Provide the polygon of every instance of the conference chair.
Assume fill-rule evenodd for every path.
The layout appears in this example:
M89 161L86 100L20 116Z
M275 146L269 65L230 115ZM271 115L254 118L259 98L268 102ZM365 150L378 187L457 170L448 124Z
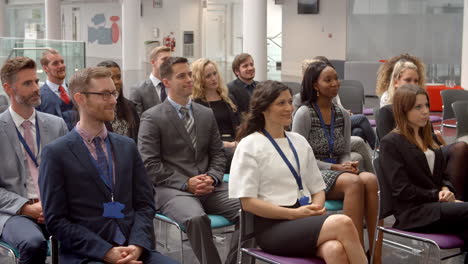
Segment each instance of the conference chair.
M363 114L364 100L365 102L364 89L363 85L360 81L354 80L342 80L340 85L339 94L340 100L342 105L345 109L350 110L354 114Z
M451 234L421 233L405 231L390 227L379 226L376 233L376 239L378 236L377 232L381 232L385 235L383 241L384 245L401 251L399 255L406 255L406 258L412 255L420 259L421 263L440 263L442 261L465 253L461 250L454 253L443 252L442 250L455 249L460 249L464 247L464 243L460 236ZM392 208L392 197L389 182L387 182L379 165L379 156L374 161L374 165L379 182L380 196L380 203L379 218L383 219L389 216L393 215ZM408 258L404 261L409 261Z
M468 100L463 100L465 101L459 101L452 103L452 107L457 121L457 127L456 139L459 140L463 138L468 144Z
M464 90L448 89L446 90L442 90L441 93L442 100L443 104L442 123L441 129L443 129L443 127L455 128L456 126L457 125L452 122L447 123L447 121L456 119L455 118L455 114L452 108L452 103L462 100L468 100L468 91Z
M0 263L5 264L18 264L20 255L18 250L12 246L4 242L0 241ZM51 236L48 241L48 251L47 256L51 257L51 264L58 264L59 262L58 250L59 246L57 240Z

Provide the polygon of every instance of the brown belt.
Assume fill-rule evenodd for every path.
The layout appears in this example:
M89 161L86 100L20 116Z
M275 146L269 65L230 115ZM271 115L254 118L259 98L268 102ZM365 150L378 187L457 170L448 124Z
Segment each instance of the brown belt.
M39 199L29 199L27 203L27 204L31 204L29 205L39 202Z

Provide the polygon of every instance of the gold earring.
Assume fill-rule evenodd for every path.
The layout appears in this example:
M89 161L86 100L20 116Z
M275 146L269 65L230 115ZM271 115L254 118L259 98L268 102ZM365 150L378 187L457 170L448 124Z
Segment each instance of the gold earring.
M317 96L318 98L320 94L318 90L317 91Z

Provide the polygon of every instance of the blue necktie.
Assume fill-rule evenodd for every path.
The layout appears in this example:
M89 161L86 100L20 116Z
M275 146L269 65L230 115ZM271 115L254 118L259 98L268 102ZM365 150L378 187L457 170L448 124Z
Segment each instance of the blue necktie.
M99 173L101 177L105 183L111 190L113 193L112 186L112 175L109 175L108 164L108 162L105 154L101 145L101 138L96 136L93 140L94 146L95 144L97 159L97 164L99 171ZM115 227L115 231L113 239L116 244L122 245L124 244L126 240L117 223L115 222L114 221Z

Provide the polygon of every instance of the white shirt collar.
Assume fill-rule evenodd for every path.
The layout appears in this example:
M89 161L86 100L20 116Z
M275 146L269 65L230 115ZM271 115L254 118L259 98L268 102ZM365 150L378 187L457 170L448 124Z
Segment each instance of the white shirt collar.
M36 110L34 109L32 114L29 118L25 119L17 113L12 109L11 105L10 104L9 109L10 113L14 123L17 128L20 128L22 124L25 120L29 120L32 124L34 127L36 124Z
M65 83L65 82L61 84L56 84L52 82L47 79L46 82L46 83L53 92L58 93L60 92L58 90L60 85L64 87L65 91L68 92L68 89Z
M154 87L159 91L161 88L159 87L159 83L162 81L160 80L151 73L149 79L150 77L150 81L151 80Z

